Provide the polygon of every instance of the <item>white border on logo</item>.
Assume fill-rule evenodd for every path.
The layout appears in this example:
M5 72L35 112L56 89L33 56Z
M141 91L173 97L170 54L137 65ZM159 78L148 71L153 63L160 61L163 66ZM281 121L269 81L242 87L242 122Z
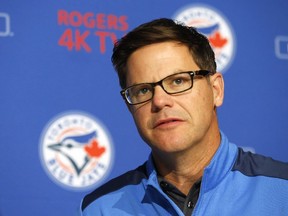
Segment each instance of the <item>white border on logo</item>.
M98 119L91 115L85 112L79 111L67 111L57 115L48 122L42 132L39 145L39 151L40 159L42 166L49 177L54 183L62 187L63 188L74 191L87 191L95 188L105 181L108 176L110 173L113 166L114 160L114 147L110 134L104 125ZM46 163L45 161L45 157L43 154L43 145L45 138L46 135L52 125L60 119L66 116L71 116L74 115L78 115L89 119L95 123L101 130L100 132L102 137L107 136L105 138L109 144L109 148L110 154L108 158L109 159L109 163L105 171L101 177L98 180L91 184L84 186L73 186L62 182L54 176L48 168Z

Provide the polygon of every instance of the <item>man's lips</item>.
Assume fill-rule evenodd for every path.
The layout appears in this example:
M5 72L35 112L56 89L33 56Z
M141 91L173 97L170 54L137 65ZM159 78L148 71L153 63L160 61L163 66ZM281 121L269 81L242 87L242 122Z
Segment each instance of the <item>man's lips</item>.
M168 118L164 119L161 119L156 121L153 128L162 127L171 125L176 124L183 121L182 119L176 118Z

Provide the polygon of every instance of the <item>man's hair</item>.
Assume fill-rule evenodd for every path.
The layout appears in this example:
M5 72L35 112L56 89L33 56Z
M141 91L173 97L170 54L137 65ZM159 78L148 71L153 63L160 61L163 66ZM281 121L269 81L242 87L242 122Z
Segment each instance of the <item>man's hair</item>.
M145 46L157 43L172 41L187 46L195 62L199 68L204 70L208 70L214 73L216 70L215 56L207 38L203 35L197 32L195 28L186 26L180 23L175 22L171 19L161 18L152 21L141 25L134 29L121 39L116 42L114 46L113 53L111 60L115 69L118 74L119 81L121 88L125 88L126 86L127 62L132 53L141 48Z

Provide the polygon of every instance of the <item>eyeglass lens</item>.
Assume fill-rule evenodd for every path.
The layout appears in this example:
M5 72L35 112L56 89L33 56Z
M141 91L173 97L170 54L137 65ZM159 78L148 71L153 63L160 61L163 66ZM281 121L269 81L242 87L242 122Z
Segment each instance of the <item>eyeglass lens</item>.
M148 83L138 84L130 87L125 91L125 95L127 99L130 104L136 104L145 102L153 98L154 92L154 88L156 85L160 85L166 93L170 94L174 94L182 92L187 90L191 88L193 83L193 80L190 72L184 72L180 73L171 75L156 83Z

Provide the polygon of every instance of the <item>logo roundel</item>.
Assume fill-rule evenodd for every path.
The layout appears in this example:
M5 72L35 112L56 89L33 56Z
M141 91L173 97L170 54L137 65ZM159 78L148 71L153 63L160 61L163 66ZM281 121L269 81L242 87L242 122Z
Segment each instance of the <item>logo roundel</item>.
M100 122L90 115L78 112L67 112L56 117L49 123L43 131L40 143L40 154L42 163L48 174L54 182L66 188L74 190L87 190L94 187L104 180L111 168L113 160L113 148L111 139L107 131Z
M221 13L214 9L205 5L200 5L196 4L187 6L181 9L174 15L173 19L182 23L188 26L192 26L196 28L199 32L205 35L209 40L210 44L214 50L217 67L217 71L224 73L227 69L231 63L234 56L235 48L235 38L231 27L226 19Z

